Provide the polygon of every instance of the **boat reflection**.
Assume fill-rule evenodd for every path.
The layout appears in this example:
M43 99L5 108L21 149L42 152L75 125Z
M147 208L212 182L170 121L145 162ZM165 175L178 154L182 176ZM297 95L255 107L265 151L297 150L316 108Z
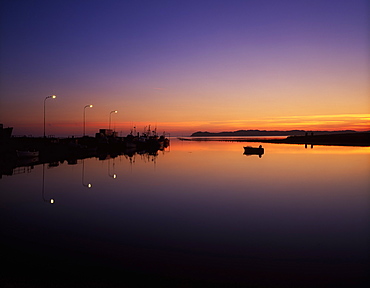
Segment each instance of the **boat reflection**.
M165 152L171 146L166 146L159 149L139 150L135 148L131 148L120 151L105 151L98 153L98 152L86 154L69 154L65 157L58 159L58 157L49 157L43 156L27 158L21 158L11 157L3 159L0 159L0 180L3 174L4 175L10 176L23 173L29 173L33 170L35 166L47 164L48 168L57 167L66 161L68 165L77 165L79 160L90 158L97 158L100 160L107 160L115 158L122 155L129 159L131 163L135 162L134 158L138 155L145 161L155 161L155 159L158 155L158 151ZM115 172L115 163L114 160L112 166L109 160L108 167L108 175L113 179L117 178L117 174ZM93 186L90 184L86 184L87 186Z
M259 147L255 147L247 146L244 147L244 152L243 154L247 156L256 155L258 155L260 159L264 153L264 149L261 144Z
M39 161L39 157L37 156L38 157L22 158L18 158L16 164L17 167L26 166L31 166L38 162Z

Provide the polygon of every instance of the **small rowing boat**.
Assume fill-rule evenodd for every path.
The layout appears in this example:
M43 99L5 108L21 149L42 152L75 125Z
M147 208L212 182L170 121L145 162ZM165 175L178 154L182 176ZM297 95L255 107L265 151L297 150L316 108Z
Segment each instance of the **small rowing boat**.
M244 147L244 154L249 155L260 155L264 154L264 147L263 149L261 145L259 147L255 147L247 146Z

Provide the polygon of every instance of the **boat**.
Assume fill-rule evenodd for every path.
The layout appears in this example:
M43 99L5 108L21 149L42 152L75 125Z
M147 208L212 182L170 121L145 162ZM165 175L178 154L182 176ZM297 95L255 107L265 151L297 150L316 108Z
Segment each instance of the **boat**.
M17 150L16 152L18 157L21 158L38 157L39 155L39 151L35 151L23 150Z
M4 128L3 124L0 124L0 141L7 140L11 138L13 127L10 127Z
M255 147L247 146L244 147L244 154L247 155L258 155L260 156L264 154L264 148L260 145L259 147Z

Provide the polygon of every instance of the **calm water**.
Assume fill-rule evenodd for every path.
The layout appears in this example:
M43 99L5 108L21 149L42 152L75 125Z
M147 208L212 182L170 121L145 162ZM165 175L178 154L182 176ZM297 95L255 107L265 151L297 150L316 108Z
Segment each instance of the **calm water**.
M155 283L182 283L179 287L189 287L200 283L214 285L254 285L266 287L305 287L350 287L364 287L369 266L370 242L370 147L342 147L316 146L312 149L300 145L264 144L265 154L261 157L243 155L243 143L223 142L192 142L173 139L169 148L155 156L137 154L131 158L123 155L78 160L76 164L61 163L56 167L37 165L32 169L17 169L17 174L0 178L1 234L4 250L8 251L8 275L4 281L18 281L18 286L47 279L55 285L67 280L71 273L87 283L102 271L108 276L99 278L99 282L138 284L145 278ZM90 269L91 274L77 272L84 267ZM247 143L257 147L259 143Z

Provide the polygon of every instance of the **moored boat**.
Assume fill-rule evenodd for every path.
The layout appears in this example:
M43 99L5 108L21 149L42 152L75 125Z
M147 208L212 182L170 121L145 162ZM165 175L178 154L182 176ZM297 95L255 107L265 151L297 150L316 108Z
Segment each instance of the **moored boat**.
M35 151L23 150L17 150L16 152L18 157L20 158L37 157L39 156L39 151Z
M260 157L263 153L264 155L264 148L260 145L259 147L255 147L247 146L244 147L244 154L249 155L260 155Z
M9 127L5 128L4 129L3 124L0 124L0 142L4 140L4 141L10 139L12 134L13 127Z

